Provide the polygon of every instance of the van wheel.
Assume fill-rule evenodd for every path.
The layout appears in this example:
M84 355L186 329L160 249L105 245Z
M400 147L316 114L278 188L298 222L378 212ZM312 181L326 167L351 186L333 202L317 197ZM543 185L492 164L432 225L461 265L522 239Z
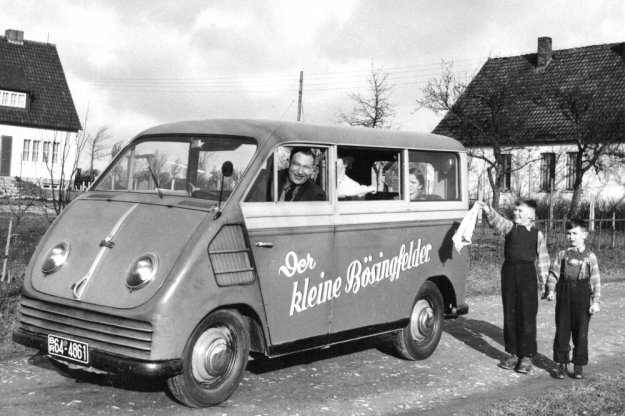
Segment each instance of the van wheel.
M250 342L246 324L243 318L238 312L230 310L221 310L211 314L202 321L194 331L186 345L183 357L183 373L166 380L168 387L174 397L183 404L190 407L204 407L216 405L225 401L232 395L237 388L247 364Z
M431 282L425 282L421 287L417 295L410 317L410 321L406 327L394 334L393 344L398 354L403 358L409 360L420 360L428 358L435 350L440 340L442 332L443 312L443 301L442 296L437 286Z

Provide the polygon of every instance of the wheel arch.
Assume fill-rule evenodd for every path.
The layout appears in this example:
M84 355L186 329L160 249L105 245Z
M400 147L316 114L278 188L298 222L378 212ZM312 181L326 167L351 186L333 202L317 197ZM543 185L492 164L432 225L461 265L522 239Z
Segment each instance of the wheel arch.
M426 280L435 284L439 290L443 298L444 308L444 314L449 315L453 313L453 309L457 306L457 299L455 290L450 280L447 276L443 275L436 275L438 276L433 276Z
M239 304L222 305L210 311L202 320L214 312L221 310L234 310L241 314L245 321L248 330L250 342L250 353L266 355L267 351L267 344L263 328L258 314L253 308L246 304L241 303Z

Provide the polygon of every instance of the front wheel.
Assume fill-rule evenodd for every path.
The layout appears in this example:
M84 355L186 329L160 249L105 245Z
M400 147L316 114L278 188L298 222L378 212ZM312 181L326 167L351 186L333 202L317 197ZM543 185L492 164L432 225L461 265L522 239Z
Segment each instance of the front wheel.
M406 327L394 334L394 346L396 351L402 358L410 360L420 360L428 358L435 350L439 342L442 333L443 313L443 301L442 296L437 286L431 282L425 282L420 289L418 293L410 315L410 321Z
M167 380L168 387L174 397L183 404L190 407L202 407L213 406L223 402L229 398L237 388L247 364L249 352L249 336L246 323L243 318L238 312L230 310L221 310L211 314L203 320L193 332L185 348L183 359L183 373L173 377Z

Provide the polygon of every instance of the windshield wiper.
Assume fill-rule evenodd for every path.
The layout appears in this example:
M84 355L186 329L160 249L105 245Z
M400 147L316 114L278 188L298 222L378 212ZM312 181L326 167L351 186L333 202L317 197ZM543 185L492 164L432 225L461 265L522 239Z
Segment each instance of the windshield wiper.
M147 166L148 170L151 175L152 179L153 179L155 184L155 188L157 191L161 200L163 197L163 195L159 186L159 184L156 176L149 165L149 163Z

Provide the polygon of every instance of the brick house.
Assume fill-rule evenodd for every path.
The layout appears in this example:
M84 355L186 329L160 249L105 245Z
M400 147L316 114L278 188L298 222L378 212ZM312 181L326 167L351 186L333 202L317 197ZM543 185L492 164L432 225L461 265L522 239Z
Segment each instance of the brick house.
M600 119L594 128L603 130L594 137L605 137L614 147L623 142L623 122L625 114L625 43L607 44L553 51L551 37L538 38L538 53L507 57L488 59L454 105L455 109L471 116L478 121L496 117L506 121L498 126L511 140L502 147L501 163L505 173L500 187L502 201L520 196L545 197L553 189L555 195L570 199L578 173L574 167L579 151L575 135L580 132L567 117L570 104L563 99L564 93L574 91L578 96L591 97L585 101ZM582 186L584 199L591 199L604 191L616 198L615 192L625 195L625 166L621 157L605 156L599 160L600 170L591 169L583 174ZM457 138L474 154L493 159L493 148L467 137L466 124L450 110L432 132ZM487 175L487 163L478 157L472 157L470 163L470 196L475 199L483 193L486 199L493 193ZM498 108L493 103L502 90L509 96L508 102ZM492 101L485 104L484 96ZM577 105L581 106L583 100L578 100Z
M0 37L0 176L5 186L0 193L4 193L16 177L36 183L44 187L58 186L61 177L66 182L70 181L76 158L75 140L81 125L65 76L63 68L55 45L25 40L23 31L6 30L5 35Z

